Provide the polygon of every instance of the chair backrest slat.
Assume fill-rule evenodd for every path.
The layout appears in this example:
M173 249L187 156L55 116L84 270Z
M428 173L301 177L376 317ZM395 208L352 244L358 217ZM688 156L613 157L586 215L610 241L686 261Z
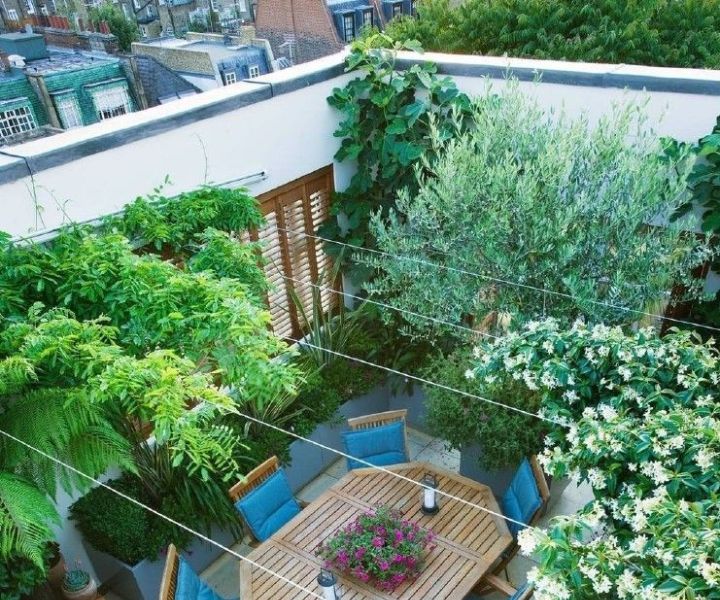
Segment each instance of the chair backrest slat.
M234 503L236 502L258 487L279 469L279 462L277 456L273 456L262 463L257 467L247 474L245 478L233 486L229 491L229 496Z
M176 591L179 566L179 556L176 548L173 544L169 544L167 552L166 562L160 589L159 600L174 600Z

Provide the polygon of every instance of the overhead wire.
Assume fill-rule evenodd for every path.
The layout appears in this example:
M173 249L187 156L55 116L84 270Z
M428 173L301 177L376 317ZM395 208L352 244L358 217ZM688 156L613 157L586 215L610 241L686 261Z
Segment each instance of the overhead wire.
M477 335L494 339L500 339L500 336L495 335L485 332L475 330L469 327L464 326L406 309L395 306L368 298L358 296L332 286L327 286L321 285L307 281L303 281L284 274L278 266L275 266L277 273L283 278L301 285L306 285L323 291L327 291L359 301L368 303L422 319L461 330L477 337Z
M323 596L260 564L219 543L207 536L170 517L138 500L87 474L67 463L1 429L0 434L32 451L36 452L54 463L107 490L178 527L237 558L271 575L301 591L321 600L323 600Z
M372 248L366 248L359 246L294 229L277 226L278 230L299 235L349 248L359 252L365 252L383 256L397 260L403 260L448 271L494 282L573 300L578 303L586 303L604 307L610 309L663 320L679 324L702 328L720 333L720 327L713 326L653 313L592 299L584 299L565 292L561 292L492 276L409 256L396 255Z
M448 386L444 384L427 379L389 367L375 363L356 357L315 345L303 339L298 339L290 337L286 337L287 340L319 350L368 366L380 369L385 371L423 384L432 386L464 396L471 399L479 400L483 402L510 410L524 415L542 420L559 426L567 428L568 424L564 422L551 419L542 415L474 394Z

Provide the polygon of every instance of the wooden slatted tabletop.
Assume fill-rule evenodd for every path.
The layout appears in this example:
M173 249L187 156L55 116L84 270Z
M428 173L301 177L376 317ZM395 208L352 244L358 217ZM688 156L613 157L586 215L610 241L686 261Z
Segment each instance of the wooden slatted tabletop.
M513 541L503 519L458 501L439 496L440 512L432 517L420 512L420 486L376 469L369 468L351 471L306 508L272 537L248 555L250 560L316 593L321 593L316 581L322 562L314 553L319 544L364 511L384 505L398 511L406 518L437 533L437 546L429 555L424 569L417 580L401 586L393 592L383 592L352 578L338 577L342 600L409 600L413 598L431 598L435 600L459 600L465 597L486 573L492 564ZM425 473L432 472L438 477L440 490L495 512L501 512L489 488L477 482L429 464L421 463L407 463L387 468L418 483ZM257 566L243 561L240 566L241 600L311 600L314 596L283 581Z

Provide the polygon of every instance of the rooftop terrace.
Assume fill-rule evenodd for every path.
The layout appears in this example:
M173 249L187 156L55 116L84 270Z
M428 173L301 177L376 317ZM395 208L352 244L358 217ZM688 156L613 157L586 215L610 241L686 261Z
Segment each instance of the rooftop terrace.
M310 353L323 332L312 332L299 313L306 309L310 314L318 301L321 311L337 294L348 294L332 305L341 315L342 302L353 303L356 287L347 276L341 290L319 286L321 272L331 264L321 246L333 242L318 234L318 227L330 216L330 201L334 192L347 189L358 166L353 160L338 160L339 139L335 134L344 116L328 104L327 97L358 75L345 71L345 52L148 109L40 140L33 140L0 152L0 231L5 231L24 249L28 243L52 240L67 223L85 223L98 226L109 216L120 215L135 198L146 198L153 190L164 199L163 209L185 225L193 220L168 208L190 198L190 205L199 197L209 212L221 205L215 196L203 199L202 193L211 185L221 199L232 190L234 207L249 199L238 189L247 188L253 206L266 220L233 228L227 224L236 216L226 205L208 226L240 246L248 239L262 242L267 264L258 267L257 254L250 253L250 265L273 287L261 289L262 309L267 309L273 331L258 317L260 333L252 332L265 343L276 335L297 346L299 354ZM537 469L523 472L521 468L479 469L476 449L468 444L455 444L456 450L446 441L430 434L426 392L436 383L426 371L415 371L416 356L401 356L403 362L376 363L377 351L353 363L352 343L363 341L363 326L348 335L350 350L329 351L343 360L334 385L351 390L322 422L314 423L309 432L297 434L306 424L295 414L292 430L274 426L284 441L291 440L277 452L287 450L284 472L289 493L305 504L329 497L335 508L325 506L327 517L290 539L292 520L275 532L287 536L278 541L271 536L260 544L251 543L253 536L259 538L257 531L240 540L232 531L212 531L219 548L193 538L193 551L182 554L186 561L199 561L191 567L222 596L260 599L281 598L285 576L304 590L297 598L312 598L317 585L318 558L302 544L331 535L350 512L368 510L369 498L393 496L393 506L409 512L411 521L442 530L440 548L431 560L456 560L457 572L437 570L439 584L420 582L428 595L442 588L443 598L474 600L482 582L492 581L506 593L493 592L481 596L493 600L507 599L527 578L529 571L543 562L517 554L509 564L506 583L491 580L492 566L502 562L502 551L485 561L482 556L504 539L508 548L518 549L518 533L509 531L508 505L500 500L508 489L512 489L518 472L535 481L539 505L521 523L515 519L515 525L544 527L555 516L573 514L600 495L604 484L609 498L615 490L595 472L619 455L619 468L647 475L647 489L657 493L649 499L648 515L663 495L656 485L667 472L650 471L655 463L646 457L635 465L618 450L597 455L601 467L582 467L595 487L595 496L588 482L578 486L567 477L555 477L546 495L547 478ZM716 369L715 349L677 338L656 338L652 330L664 323L685 323L679 318L669 317L659 308L636 310L622 306L622 311L640 313L627 319L633 323L625 332L602 327L591 329L579 322L562 328L550 321L540 324L533 319L517 336L506 336L501 321L504 316L496 311L496 329L481 324L471 330L467 318L454 326L468 331L473 339L468 345L467 370L460 370L462 382L472 386L476 377L491 386L496 377L511 371L516 385L528 384L521 398L528 397L528 407L519 408L506 398L499 400L445 385L445 391L456 392L467 400L460 417L469 414L471 403L485 402L497 409L509 409L512 416L534 417L548 424L541 437L549 439L549 431L570 429L566 442L574 447L587 442L587 453L613 435L613 426L631 438L634 430L611 402L624 402L625 391L636 392L635 383L660 372L673 397L692 397L694 404L681 410L693 410L696 418L714 419L713 383ZM406 71L427 60L437 64L438 74L452 76L459 90L473 96L483 94L491 84L498 91L517 85L522 94L536 99L541 109L555 114L563 108L571 119L584 115L592 131L617 103L634 102L646 106L644 126L655 135L692 143L710 132L717 121L720 103L720 71L577 63L437 54L418 55L402 51L397 58L396 68ZM97 353L108 362L119 380L128 375L121 368L145 357L138 349L156 334L161 340L199 315L184 313L184 304L165 319L144 311L136 321L123 311L133 306L138 314L155 303L194 302L196 298L220 289L217 277L202 267L194 271L198 253L211 243L196 237L178 242L160 227L154 230L148 224L168 224L140 201L132 218L115 222L116 230L109 238L84 234L64 240L53 250L64 263L47 294L54 294L56 287L66 285L69 300L64 306L85 306L86 297L77 300L74 295L85 291L85 276L99 272L98 295L103 297L106 286L122 296L117 304L102 305L102 314L112 313L118 337L124 345L136 344L135 354L117 358L126 346L111 349L111 354ZM404 410L402 434L395 432L406 454L401 462L422 463L442 478L440 504L449 508L431 517L420 509L432 484L419 484L419 476L411 480L411 493L401 486L409 482L357 485L353 494L337 487L348 481L348 435L356 418ZM238 307L231 317L240 319L261 312L248 285L232 288L234 273L222 282L222 296L210 296L214 306L189 326L177 347L184 357L193 355L190 346L207 342L210 336L189 335L204 326L217 328L212 333L222 341L198 361L229 360L231 366L211 371L215 379L207 385L213 389L219 380L226 389L242 390L243 384L255 385L244 377L248 365L231 362L239 359L251 361L273 354L262 344L246 354L233 351L241 344L233 336L237 320L223 321L229 306ZM106 599L156 598L166 555L170 557L168 577L172 577L172 553L163 553L159 561L142 560L155 568L147 588L127 588L129 566L106 562L67 520L69 505L77 499L77 494L59 493L58 505L63 524L55 533L65 555L77 557L98 580L107 584ZM679 428L670 441L667 419L654 446L660 448L659 455L689 449L691 436L684 428L696 422L684 413L673 422ZM160 40L158 46L208 52L219 58L237 49L206 42ZM410 587L382 593L356 581L358 576L349 583L357 598L419 598ZM263 425L272 407L256 407L246 398L240 409L258 417L241 413L245 433ZM567 412L574 415L572 424L549 412L533 392L539 389L548 397L567 400ZM590 527L572 550L577 554L593 548L593 540L603 540L601 529ZM589 413L573 403L585 389L569 380L593 377L586 399ZM678 353L678 348L692 357L691 377L671 363ZM462 275L488 279L497 284L531 288L517 280L494 279L483 272L462 271ZM720 278L708 269L702 272L702 284L707 292L716 292ZM276 453L272 436L253 438L246 437L268 454ZM266 572L241 570L242 556L264 564ZM182 395L160 394L163 398L180 399L185 418L188 402L203 396L196 388L190 400ZM642 411L635 415L644 400L639 394L637 404L627 409L636 424L644 422ZM321 385L306 403L313 408L325 401L320 393L327 390ZM397 312L438 321L439 307L430 314L418 314L411 308ZM382 335L393 327L378 320L372 322L373 334ZM700 465L716 455L694 455L682 464ZM546 291L542 282L531 290L576 299L575 293ZM293 286L289 281L320 288L320 301L304 288ZM162 279L172 269L168 287L157 291L152 284ZM603 309L619 309L608 300L593 302L590 313L601 304ZM696 399L684 386L691 379L700 387ZM582 568L571 566L565 571L583 573L592 581L584 562ZM399 253L387 255L399 263L413 259ZM281 573L280 557L287 555L294 557ZM242 485L255 485L250 475L236 484L250 494ZM298 507L293 519L308 519L308 513ZM263 361L273 367L286 368L286 361ZM406 280L407 287L421 279L419 271ZM448 255L464 241L443 253L432 247L435 256ZM222 496L227 501L226 487L235 482L222 481ZM76 286L68 286L62 277L76 277ZM554 599L551 592L539 590L541 599ZM258 395L269 382L259 377ZM565 362L551 373L547 370L562 358ZM626 390L611 399L613 386ZM161 231L152 241L140 235ZM213 557L202 564L199 557L214 552ZM483 346L476 354L470 353L470 345ZM498 338L497 342L485 345L482 338ZM146 279L135 279L135 271L145 273ZM208 391L209 403L221 401ZM291 289L300 292L299 299L292 299ZM453 585L465 592L453 596ZM258 488L273 475L258 480ZM564 387L576 397L562 395ZM707 597L715 600L715 590L711 589ZM497 436L498 443L508 443L508 439ZM444 288L450 304L451 288ZM646 229L647 219L635 232ZM456 264L458 274L467 267ZM474 574L476 585L467 584ZM160 422L172 431L172 423ZM703 432L713 432L713 427L708 425ZM121 395L123 402L134 394ZM142 366L152 372L149 361ZM627 178L637 180L637 171ZM348 250L358 250L351 241ZM636 327L648 324L650 331ZM378 468L391 463L373 463ZM508 374L507 385L515 385ZM586 428L579 433L577 422ZM139 251L134 246L147 242ZM202 229L203 235L211 235L208 229ZM225 545L233 552L221 552ZM481 364L482 353L489 359ZM40 288L36 282L27 289ZM548 214L548 223L557 216ZM184 277L196 276L192 283ZM657 365L647 365L657 357ZM387 452L403 452L394 447ZM31 327L44 327L33 321ZM504 579L500 570L494 576ZM469 479L452 478L459 474ZM708 504L707 511L718 508ZM161 346L152 342L153 350ZM440 357L449 362L448 354ZM358 477L366 472L359 468ZM433 281L428 282L428 295ZM522 494L512 491L521 500ZM663 540L678 536L666 535Z

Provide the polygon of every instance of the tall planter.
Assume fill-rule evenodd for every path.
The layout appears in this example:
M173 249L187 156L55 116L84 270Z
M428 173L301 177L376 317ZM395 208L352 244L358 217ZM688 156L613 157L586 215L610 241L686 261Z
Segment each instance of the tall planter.
M132 566L104 552L98 551L89 544L84 542L88 555L99 578L108 588L127 600L157 600L165 563L164 555L153 561L146 559ZM196 572L201 573L224 552L219 548L202 540L196 539L187 551L181 553L183 557ZM232 545L235 541L231 533L224 530L212 531L210 537L221 545L226 546Z
M369 392L346 401L328 422L317 426L308 439L335 450L343 451L342 434L347 428L347 419L384 411L403 409L408 409L407 423L413 427L424 428L425 418L424 394L420 386L415 386L411 395L405 392L393 393L389 385L385 382ZM290 464L284 468L293 492L297 492L319 475L341 457L338 453L301 440L297 440L290 445Z
M484 484L490 487L496 499L500 500L505 492L512 479L517 468L517 465L501 469L486 469L481 466L480 461L482 454L482 449L476 445L465 446L461 451L460 474Z

